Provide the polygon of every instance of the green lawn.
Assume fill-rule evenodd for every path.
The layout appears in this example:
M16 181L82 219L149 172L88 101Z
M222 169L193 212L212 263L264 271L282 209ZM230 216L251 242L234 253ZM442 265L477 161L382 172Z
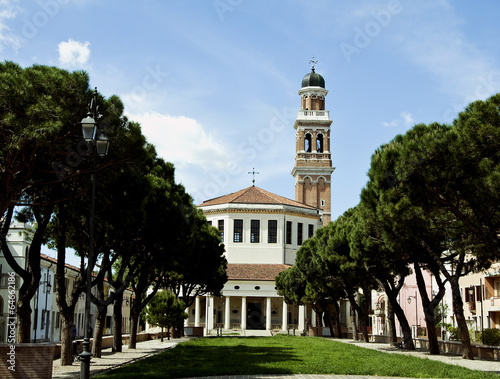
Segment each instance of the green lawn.
M496 374L470 370L452 365L448 365L435 361L396 354L390 354L358 347L340 342L313 337L298 337L278 335L274 337L231 337L203 338L179 344L175 348L96 377L97 378L172 378L223 375L280 374L313 374L393 376L423 378L500 378Z

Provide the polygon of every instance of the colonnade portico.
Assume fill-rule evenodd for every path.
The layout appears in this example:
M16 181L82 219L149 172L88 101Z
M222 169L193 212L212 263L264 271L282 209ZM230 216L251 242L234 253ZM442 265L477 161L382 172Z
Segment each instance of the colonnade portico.
M208 296L206 297L197 297L193 305L188 311L189 317L186 321L186 325L191 325L197 327L204 327L206 335L216 328L222 328L225 330L281 330L286 331L290 328L296 328L301 331L305 329L305 306L300 306L288 305L282 297L276 296L256 297L258 296L222 296L220 297Z

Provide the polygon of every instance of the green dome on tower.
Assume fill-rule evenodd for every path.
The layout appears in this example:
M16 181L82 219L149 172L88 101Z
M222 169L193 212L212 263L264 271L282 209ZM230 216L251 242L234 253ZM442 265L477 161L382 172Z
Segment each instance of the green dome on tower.
M325 88L325 81L323 77L319 74L316 73L314 68L313 66L311 73L306 74L302 80L302 88L311 86Z

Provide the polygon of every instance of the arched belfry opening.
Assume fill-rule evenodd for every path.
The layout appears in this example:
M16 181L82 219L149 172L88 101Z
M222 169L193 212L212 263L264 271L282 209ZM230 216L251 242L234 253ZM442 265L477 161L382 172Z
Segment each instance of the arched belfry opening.
M324 145L323 136L322 134L318 134L316 138L316 151L319 153L323 153L324 149Z
M304 149L306 153L310 153L311 152L312 144L312 138L311 134L307 133L305 136L305 144Z

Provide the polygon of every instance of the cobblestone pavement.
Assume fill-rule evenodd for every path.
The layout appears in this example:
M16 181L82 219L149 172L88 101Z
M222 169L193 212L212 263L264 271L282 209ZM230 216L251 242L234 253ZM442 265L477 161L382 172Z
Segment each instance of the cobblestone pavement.
M91 376L109 369L117 367L165 350L173 347L179 343L190 339L188 338L184 338L167 341L153 340L137 343L137 349L131 351L124 345L122 353L112 353L110 349L103 349L102 358L92 358L90 369ZM365 348L375 349L387 353L403 354L440 361L445 363L457 365L474 370L488 371L500 374L500 361L476 360L464 360L460 356L444 354L439 356L431 355L425 350L407 351L399 350L386 344L368 343L350 340L336 339L336 341L352 344ZM348 375L247 375L243 376L207 377L207 379L238 379L277 378L284 379L288 378L321 379L333 378L338 379L363 379L370 378L370 376ZM53 368L53 378L79 378L80 372L80 363L76 362L71 366L60 366L60 360L55 360ZM378 379L393 379L395 378L383 377L377 376Z

